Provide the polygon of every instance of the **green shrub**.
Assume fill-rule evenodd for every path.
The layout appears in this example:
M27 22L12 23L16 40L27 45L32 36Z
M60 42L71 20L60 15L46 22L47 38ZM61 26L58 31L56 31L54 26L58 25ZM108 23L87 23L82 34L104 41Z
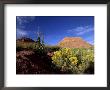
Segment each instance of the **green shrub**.
M71 73L77 73L75 74L79 73L80 73L80 74L85 72L86 69L90 66L91 62L94 63L94 51L90 49L74 49L66 48L62 48L61 50L54 52L54 55L52 57L52 61L57 67L61 69L61 71L71 71Z
M58 46L45 46L45 50L48 52L52 52L60 50L60 47Z
M36 45L35 43L28 43L20 42L16 44L16 48L19 49L17 48L26 49L35 49Z
M20 51L24 48L22 46L18 45L16 47L16 51Z

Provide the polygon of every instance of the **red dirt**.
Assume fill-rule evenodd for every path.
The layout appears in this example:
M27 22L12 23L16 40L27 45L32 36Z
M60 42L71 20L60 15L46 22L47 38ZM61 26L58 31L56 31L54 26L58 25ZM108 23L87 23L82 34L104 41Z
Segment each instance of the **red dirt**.
M53 54L49 53L51 55L44 54L45 55L41 55L37 54L37 52L26 50L24 50L22 51L17 52L16 59L16 74L59 74L64 73L66 72L61 72L57 67L56 69L55 65L53 65L51 61L53 60L51 60L51 56Z

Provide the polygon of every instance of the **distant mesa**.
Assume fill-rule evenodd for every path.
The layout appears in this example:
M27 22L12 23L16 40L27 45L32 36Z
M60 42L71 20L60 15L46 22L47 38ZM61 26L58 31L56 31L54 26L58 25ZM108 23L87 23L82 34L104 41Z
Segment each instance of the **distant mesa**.
M63 48L89 48L93 46L93 45L90 44L85 41L80 37L66 37L58 43L58 47L59 46Z
M17 39L17 42L33 42L35 41L31 39L26 37L21 37L23 38Z

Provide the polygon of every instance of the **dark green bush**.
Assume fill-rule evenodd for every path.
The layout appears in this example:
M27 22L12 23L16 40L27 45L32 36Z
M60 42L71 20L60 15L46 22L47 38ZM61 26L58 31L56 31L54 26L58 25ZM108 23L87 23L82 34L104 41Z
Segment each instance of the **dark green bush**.
M16 47L16 51L20 51L24 48L21 46L17 45Z
M45 46L45 50L48 52L52 52L57 51L61 49L59 46Z

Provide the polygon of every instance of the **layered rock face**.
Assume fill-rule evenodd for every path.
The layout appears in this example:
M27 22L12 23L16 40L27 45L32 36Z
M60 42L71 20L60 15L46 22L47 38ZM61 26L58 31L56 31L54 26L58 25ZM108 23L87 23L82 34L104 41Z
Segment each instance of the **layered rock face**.
M62 47L65 48L63 47L68 48L89 48L93 46L82 39L83 38L77 37L66 37L58 43L58 46Z

